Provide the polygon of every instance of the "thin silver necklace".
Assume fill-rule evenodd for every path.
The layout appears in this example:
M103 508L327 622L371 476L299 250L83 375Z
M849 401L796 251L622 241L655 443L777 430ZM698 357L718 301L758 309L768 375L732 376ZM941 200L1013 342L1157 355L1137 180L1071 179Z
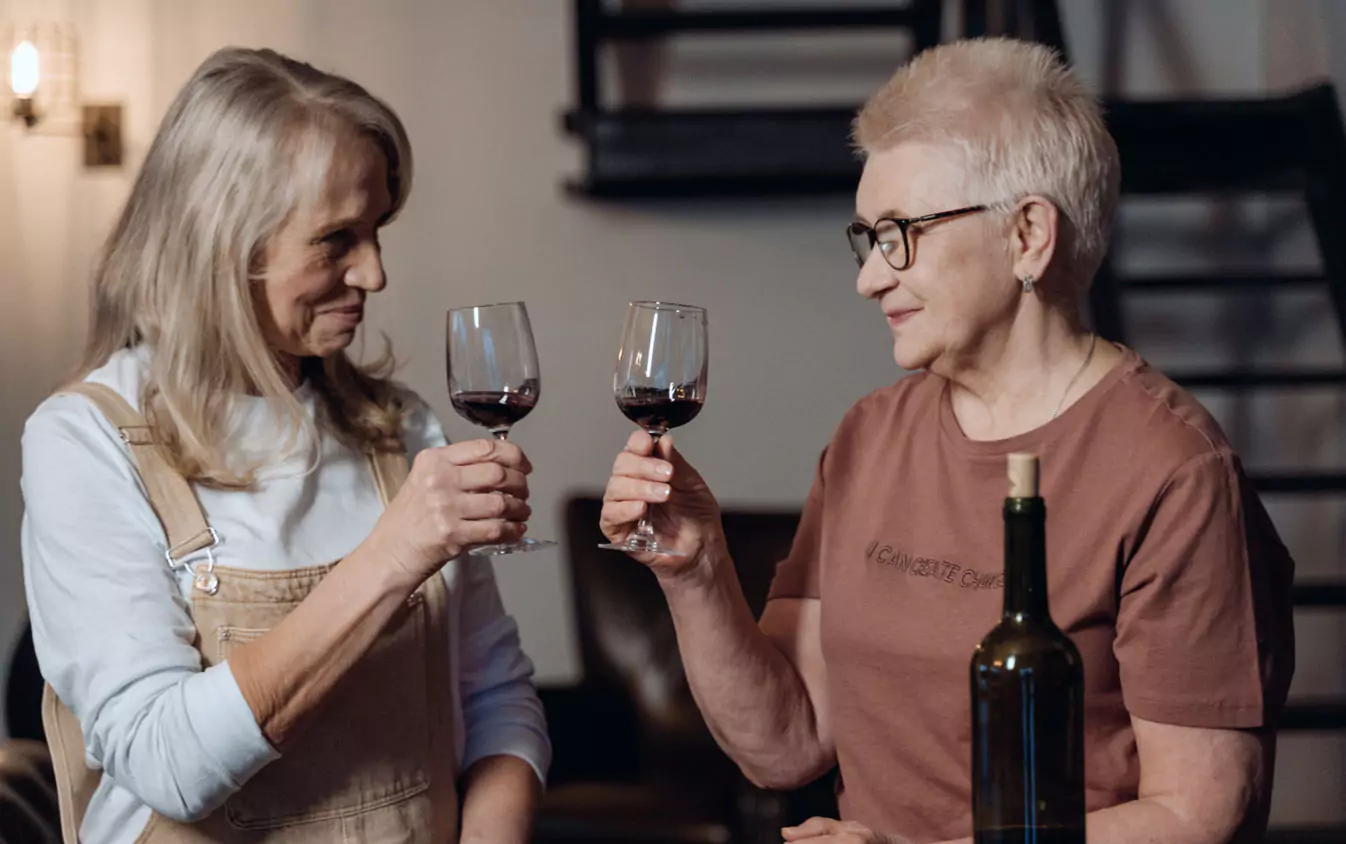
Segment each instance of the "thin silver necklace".
M1091 361L1093 356L1097 338L1097 334L1091 333L1091 340L1087 355L1082 365L1069 382L1066 388L1051 415L1051 420L1057 418L1067 397L1072 389L1088 367Z

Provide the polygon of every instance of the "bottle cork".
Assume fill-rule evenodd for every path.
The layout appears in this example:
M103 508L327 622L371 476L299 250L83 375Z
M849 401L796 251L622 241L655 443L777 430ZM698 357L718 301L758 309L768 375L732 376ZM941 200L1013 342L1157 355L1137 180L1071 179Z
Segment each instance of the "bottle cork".
M1009 497L1014 498L1033 498L1039 495L1039 461L1037 455L1024 453L1015 453L1008 456L1007 467L1010 486Z

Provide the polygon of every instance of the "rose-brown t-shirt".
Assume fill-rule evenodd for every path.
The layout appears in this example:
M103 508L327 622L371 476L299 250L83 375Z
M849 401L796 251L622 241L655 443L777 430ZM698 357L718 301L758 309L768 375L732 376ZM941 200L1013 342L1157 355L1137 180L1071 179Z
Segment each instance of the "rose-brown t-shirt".
M1001 618L1003 596L1003 500L1007 493L1005 455L1022 450L1040 455L1042 493L1046 501L1049 596L1053 618L1079 648L1085 665L1086 785L1089 811L1136 799L1140 768L1129 717L1198 728L1254 728L1275 723L1293 672L1292 562L1218 426L1194 399L1127 349L1123 361L1063 415L1036 430L1001 442L969 441L953 418L946 379L917 373L860 401L847 414L824 453L789 557L779 565L770 597L821 599L822 637L841 780L841 816L918 843L970 836L970 660L976 644Z

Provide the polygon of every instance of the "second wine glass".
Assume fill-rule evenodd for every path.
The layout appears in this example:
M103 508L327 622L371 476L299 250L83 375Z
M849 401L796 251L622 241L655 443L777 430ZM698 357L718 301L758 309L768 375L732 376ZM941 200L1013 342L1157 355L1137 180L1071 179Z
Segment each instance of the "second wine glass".
M707 311L700 307L660 302L633 302L628 306L614 380L614 393L618 406L626 416L649 433L656 443L669 429L686 424L698 415L705 401L708 375ZM685 556L688 552L660 543L654 533L647 508L636 528L623 543L603 543L602 548L633 553L652 553L670 556Z
M449 393L455 411L471 423L487 428L498 440L505 440L512 426L531 412L540 396L540 377L538 359L530 322L524 302L514 302L452 309L448 313L446 347ZM516 543L481 545L468 552L475 555L499 555L537 550L556 545L554 541L525 538Z

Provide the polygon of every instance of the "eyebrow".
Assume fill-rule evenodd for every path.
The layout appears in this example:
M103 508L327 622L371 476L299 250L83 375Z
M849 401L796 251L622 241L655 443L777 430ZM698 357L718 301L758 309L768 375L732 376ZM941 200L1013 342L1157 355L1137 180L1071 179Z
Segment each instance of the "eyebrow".
M318 228L318 234L314 236L313 242L318 242L334 233L357 225L363 221L363 217L358 215L335 220ZM391 218L393 212L390 210L378 218L375 222L375 227L383 227Z

